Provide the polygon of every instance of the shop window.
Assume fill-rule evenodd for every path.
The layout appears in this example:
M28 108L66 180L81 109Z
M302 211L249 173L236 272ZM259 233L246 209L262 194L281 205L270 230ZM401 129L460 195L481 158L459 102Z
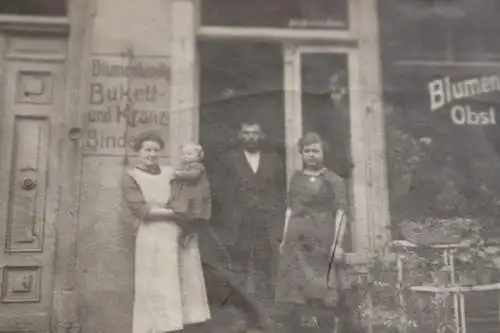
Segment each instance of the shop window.
M348 0L254 0L250 1L246 0L203 0L202 7L201 21L203 25L232 26L263 27L286 28L297 28L346 29L348 26Z
M455 21L452 27L453 35L453 52L455 60L460 61L500 61L500 41L497 36L500 31L500 1L486 0L488 1L482 1L480 5L468 5L465 16L464 14L460 19Z
M419 220L426 217L444 218L467 217L477 219L492 237L500 237L500 229L497 222L500 216L500 176L498 172L500 165L499 153L500 147L499 123L495 120L500 116L498 98L498 91L453 101L431 112L428 84L438 77L449 77L451 82L493 75L494 71L482 73L473 67L465 71L435 66L430 70L409 71L405 74L402 70L398 72L398 91L386 89L384 97L386 108L391 111L386 114L388 165L392 218L396 226L406 219ZM477 114L491 123L477 125Z
M500 41L496 36L500 31L500 2L496 0L469 1L435 0L380 0L381 51L383 56L385 117L391 214L395 226L408 218L417 221L426 217L445 218L470 217L478 220L491 237L500 237L500 229L497 222L500 216L500 177L498 171L500 167L500 121L500 111L497 64L500 60ZM436 103L440 88L447 99Z
M67 12L67 0L0 0L0 14L21 15L55 16L66 16Z

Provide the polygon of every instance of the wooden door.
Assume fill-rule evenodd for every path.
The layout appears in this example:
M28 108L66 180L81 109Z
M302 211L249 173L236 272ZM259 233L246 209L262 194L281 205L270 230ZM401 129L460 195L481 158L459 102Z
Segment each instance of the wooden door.
M6 61L5 66L3 100L1 104L0 133L0 331L15 332L49 332L50 328L52 303L52 282L55 247L55 224L57 208L58 187L62 185L58 177L60 136L58 132L62 112L63 82L63 64Z

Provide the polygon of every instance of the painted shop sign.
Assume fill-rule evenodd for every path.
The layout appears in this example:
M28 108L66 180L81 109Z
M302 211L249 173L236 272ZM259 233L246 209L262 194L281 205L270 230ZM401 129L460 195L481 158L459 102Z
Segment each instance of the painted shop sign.
M86 131L85 146L87 155L116 156L122 156L126 154L134 154L131 148L135 136L146 130L154 130L163 136L164 140L168 143L169 129L169 93L170 71L168 59L157 57L133 57L103 55L93 57L91 69L91 79L89 83L89 108L86 115Z
M430 108L432 112L449 106L450 120L457 125L496 125L497 121L496 116L496 107L490 103L485 106L485 103L477 103L477 99L481 98L485 94L500 93L500 75L486 75L482 76L470 77L465 79L457 80L447 76L439 79L436 79L428 83L428 89L430 100Z

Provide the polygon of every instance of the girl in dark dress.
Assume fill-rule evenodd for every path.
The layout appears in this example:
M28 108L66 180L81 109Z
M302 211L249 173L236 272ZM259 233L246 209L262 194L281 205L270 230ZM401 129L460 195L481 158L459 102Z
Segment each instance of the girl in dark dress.
M189 142L181 145L181 163L179 168L175 170L171 182L171 195L165 207L172 209L183 221L181 225L182 231L180 242L181 246L188 244L202 226L207 223L211 216L211 200L210 187L204 166L202 162L204 156L204 152L202 146L195 143Z
M323 160L324 143L317 133L308 133L298 143L303 158L304 168L295 172L290 181L285 229L280 250L280 258L276 291L276 301L282 304L290 304L292 318L298 318L299 322L291 325L289 331L334 333L335 323L335 310L339 297L339 286L330 261L341 258L343 251L341 247L345 226L344 213L346 209L346 193L344 181L332 171L324 167Z

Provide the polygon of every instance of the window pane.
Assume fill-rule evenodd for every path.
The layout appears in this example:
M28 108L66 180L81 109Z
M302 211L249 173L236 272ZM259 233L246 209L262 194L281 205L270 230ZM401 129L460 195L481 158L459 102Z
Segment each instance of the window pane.
M66 0L0 0L0 14L27 15L54 16L66 16L67 10Z
M347 0L254 0L250 1L246 0L204 0L202 3L202 11L201 20L203 25L266 27L284 28L288 27L295 28L321 28L346 29L348 26L348 9Z
M381 31L382 51L386 59L468 61L500 61L500 39L496 36L500 30L500 2L496 0L483 0L480 5L473 1L450 1L446 0L424 1L417 1L385 0L380 2L379 10Z
M500 40L497 35L500 30L500 3L496 0L486 0L481 2L481 6L466 2L463 9L464 16L454 22L453 31L453 47L454 59L460 61L500 61Z
M380 1L379 9L382 49L383 55L386 59L403 60L445 60L447 56L447 50L449 46L449 30L448 21L441 16L428 4L408 1L392 0Z

